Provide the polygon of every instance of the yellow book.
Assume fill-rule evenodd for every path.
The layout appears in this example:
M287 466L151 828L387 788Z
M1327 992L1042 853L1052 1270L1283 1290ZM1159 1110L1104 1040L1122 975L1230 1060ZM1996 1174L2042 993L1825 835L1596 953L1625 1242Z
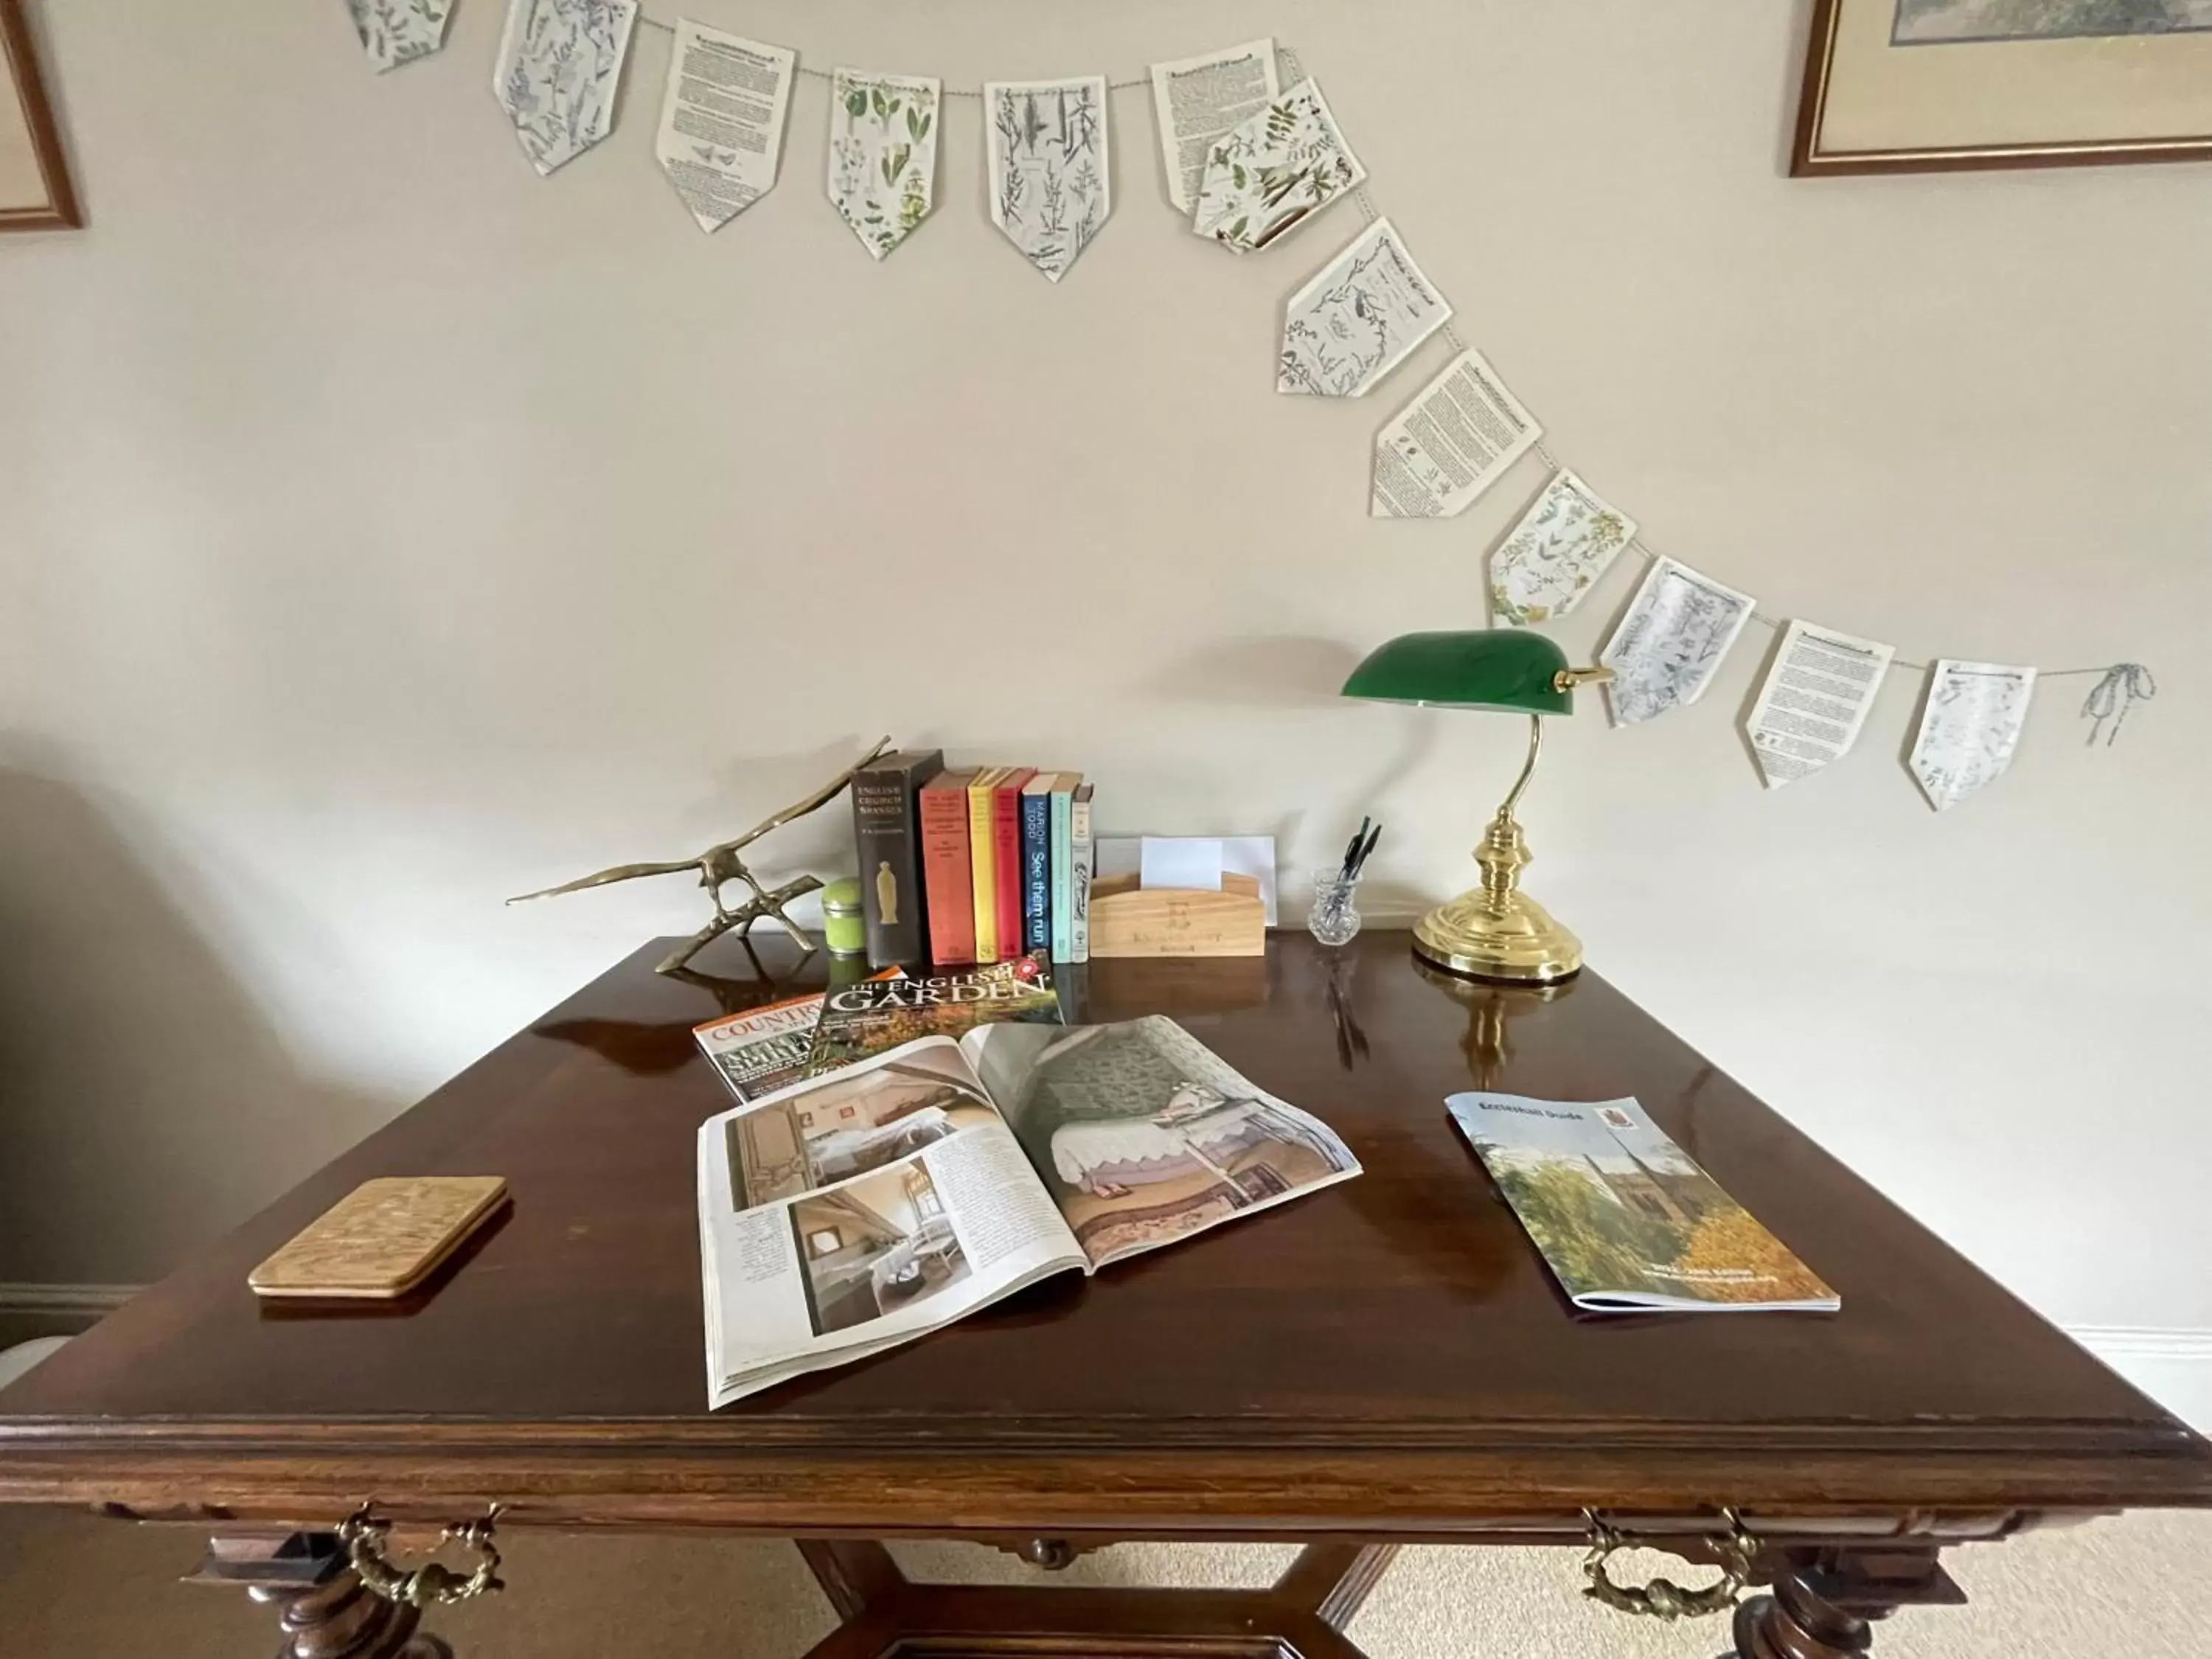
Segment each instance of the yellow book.
M996 767L980 769L968 788L969 842L975 934L975 963L991 964L1003 959L998 939L994 848L994 790L1011 773L1008 768Z

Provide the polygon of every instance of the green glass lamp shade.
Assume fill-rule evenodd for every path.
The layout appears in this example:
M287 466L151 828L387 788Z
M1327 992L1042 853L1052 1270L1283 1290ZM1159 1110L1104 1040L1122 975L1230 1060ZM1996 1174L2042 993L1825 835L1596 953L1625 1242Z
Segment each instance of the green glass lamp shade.
M1483 630L1420 632L1401 635L1377 647L1356 668L1340 689L1342 696L1437 707L1546 715L1572 714L1572 694L1559 678L1570 667L1560 648L1548 637L1520 629L1498 629Z

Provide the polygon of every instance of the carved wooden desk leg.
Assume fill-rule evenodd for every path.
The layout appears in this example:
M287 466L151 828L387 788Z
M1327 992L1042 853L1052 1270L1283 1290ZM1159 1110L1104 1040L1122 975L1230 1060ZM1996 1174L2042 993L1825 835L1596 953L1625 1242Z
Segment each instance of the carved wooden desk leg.
M184 1582L245 1587L254 1601L277 1607L283 1641L275 1659L452 1659L451 1650L441 1639L416 1631L419 1610L387 1601L365 1589L335 1534L295 1533L280 1536L215 1538L199 1568Z
M1906 1605L1958 1605L1965 1595L1939 1565L1933 1551L1849 1552L1819 1550L1790 1553L1785 1565L1776 1570L1771 1594L1749 1599L1737 1607L1733 1632L1739 1659L1855 1659L1872 1650L1871 1623Z

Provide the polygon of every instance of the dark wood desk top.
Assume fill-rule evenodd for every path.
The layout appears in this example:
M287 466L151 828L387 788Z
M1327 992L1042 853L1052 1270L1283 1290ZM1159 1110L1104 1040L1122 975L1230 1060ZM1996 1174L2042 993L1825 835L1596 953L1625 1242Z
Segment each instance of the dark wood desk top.
M2212 1504L2212 1449L2057 1333L1591 973L1546 1001L1516 992L1490 1006L1510 1049L1489 1085L1541 1097L1636 1097L1716 1177L1839 1290L1841 1315L1574 1317L1444 1113L1443 1097L1476 1084L1470 1007L1414 968L1403 933L1377 933L1332 959L1301 935L1279 935L1266 962L1093 963L1079 988L1091 1019L1170 1012L1256 1082L1332 1123L1366 1164L1358 1180L1084 1281L1068 1275L899 1352L707 1413L694 1183L695 1129L728 1100L689 1031L745 994L653 975L649 945L0 1395L0 1499L109 1500L146 1512L185 1509L324 1523L372 1495L398 1513L446 1519L496 1498L520 1520L704 1523L760 1528L1251 1534L1279 1528L1455 1534L1595 1506L1660 1516L1719 1507L1940 1531L2022 1510ZM359 1181L382 1173L505 1174L514 1209L427 1297L391 1314L264 1308L246 1288L250 1267ZM1364 1041L1340 1044L1339 1004Z

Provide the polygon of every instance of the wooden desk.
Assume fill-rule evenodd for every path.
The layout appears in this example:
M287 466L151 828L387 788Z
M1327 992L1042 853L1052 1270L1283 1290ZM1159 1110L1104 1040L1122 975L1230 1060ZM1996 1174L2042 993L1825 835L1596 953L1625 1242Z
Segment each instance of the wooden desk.
M2212 1504L2212 1448L2102 1367L1590 973L1556 994L1459 993L1416 970L1402 933L1378 933L1335 956L1282 934L1262 961L1097 963L1067 988L1091 1019L1173 1012L1241 1071L1335 1126L1367 1166L1362 1179L1085 1281L1068 1276L898 1352L707 1413L692 1158L696 1124L727 1103L688 1030L757 987L655 977L650 945L0 1395L0 1500L102 1503L123 1516L316 1528L281 1558L234 1546L210 1570L282 1601L299 1653L386 1655L408 1638L409 1620L362 1594L325 1530L366 1498L404 1520L449 1522L503 1503L503 1526L706 1527L794 1537L848 1623L817 1658L1056 1653L1345 1658L1340 1628L1403 1541L1583 1543L1586 1510L1693 1555L1731 1508L1757 1541L1757 1578L1778 1593L1744 1606L1735 1635L1746 1655L1816 1659L1863 1651L1869 1618L1894 1605L1955 1597L1936 1560L1942 1546L2123 1507ZM1842 1315L1575 1318L1445 1115L1443 1097L1476 1082L1542 1097L1637 1097L1694 1156L1841 1292ZM303 1313L258 1304L244 1283L252 1264L364 1177L422 1172L505 1174L514 1211L429 1293L394 1313ZM908 1586L875 1539L980 1538L1050 1565L1114 1539L1298 1540L1309 1547L1273 1592Z

